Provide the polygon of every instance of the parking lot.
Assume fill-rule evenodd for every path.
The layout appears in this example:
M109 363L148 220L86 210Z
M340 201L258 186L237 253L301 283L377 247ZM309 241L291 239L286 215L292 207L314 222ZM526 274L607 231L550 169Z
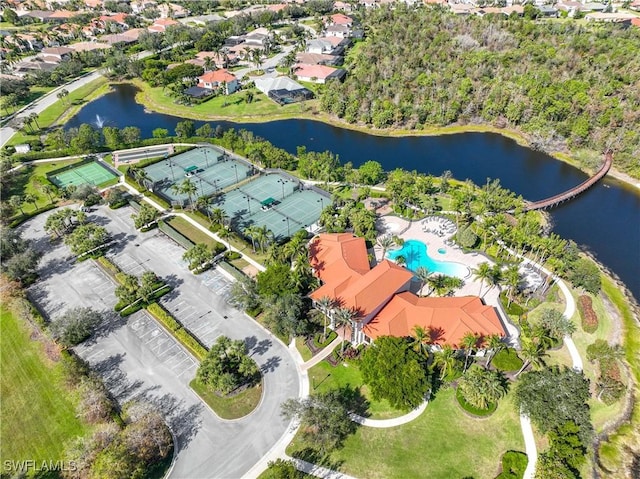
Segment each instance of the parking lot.
M170 478L241 477L264 456L286 431L289 424L279 415L282 401L299 395L299 380L295 362L286 347L251 319L227 303L230 278L216 270L197 276L191 274L182 258L184 250L156 230L141 234L132 227L131 207L112 210L102 206L89 213L89 220L105 226L114 240L108 255L126 271L138 275L149 269L172 285L173 290L162 299L162 304L209 346L221 334L245 341L253 358L263 372L263 397L257 409L247 417L231 421L220 420L188 387L197 370L197 362L143 310L125 319L113 313L115 284L90 260L78 264L62 242L51 244L44 234L43 226L49 211L24 224L24 236L33 239L44 255L39 267L40 279L28 292L47 315L54 317L70 307L87 306L103 311L109 319L96 337L75 348L102 376L111 393L122 403L136 397L153 402L164 414L177 439L177 457Z

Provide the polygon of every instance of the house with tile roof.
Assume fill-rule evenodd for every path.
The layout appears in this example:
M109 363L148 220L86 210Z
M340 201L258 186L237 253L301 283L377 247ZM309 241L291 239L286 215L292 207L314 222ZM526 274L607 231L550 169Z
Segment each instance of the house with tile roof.
M410 291L410 285L413 275L410 271L385 259L371 269L364 239L348 233L334 234L320 234L310 243L310 264L315 274L323 284L311 293L310 297L316 305L322 298L329 297L337 305L324 313L329 317L331 328L336 329L334 314L337 308L349 308L355 313L350 325L342 332L354 344L369 343L381 336L389 335L398 337L411 336L414 326L422 326L430 332L434 344L458 347L463 337L470 332L484 338L494 334L505 336L506 330L494 308L483 303L482 299L476 296L452 297L419 297Z
M294 67L294 73L299 81L306 81L321 84L323 84L332 79L336 79L341 80L346 74L346 70L331 67L324 65L313 65L299 64Z
M209 71L198 77L198 82L197 86L201 88L206 88L212 90L217 90L223 87L225 95L228 95L234 92L238 89L239 85L238 79L232 74L225 69L219 69L217 70Z

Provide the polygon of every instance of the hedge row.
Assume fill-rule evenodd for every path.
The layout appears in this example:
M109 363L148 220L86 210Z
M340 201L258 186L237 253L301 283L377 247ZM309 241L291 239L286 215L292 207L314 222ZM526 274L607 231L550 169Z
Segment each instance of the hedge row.
M116 276L121 272L117 265L107 258L107 257L101 256L95 259L109 274L117 280Z
M577 305L581 318L582 328L585 332L590 333L594 333L598 328L599 323L597 315L593 309L591 297L587 295L581 295L578 299Z
M147 306L147 311L162 324L165 328L169 330L173 336L195 356L198 360L202 361L208 352L206 348L187 330L167 311L158 303L153 303Z

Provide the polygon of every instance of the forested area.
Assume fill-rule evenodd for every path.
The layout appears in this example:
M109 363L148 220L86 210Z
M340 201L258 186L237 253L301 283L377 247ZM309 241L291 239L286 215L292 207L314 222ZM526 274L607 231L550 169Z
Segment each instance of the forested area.
M409 9L398 4L394 10L386 8L366 10L362 21L368 38L347 58L348 75L344 83L332 82L321 97L322 108L350 123L363 123L378 128L420 129L429 126L484 124L517 129L528 134L533 147L550 152L569 148L583 157L586 150L599 153L610 147L615 151L615 167L640 178L640 69L640 30L614 25L586 25L575 22L536 22L511 16L461 17L437 8Z

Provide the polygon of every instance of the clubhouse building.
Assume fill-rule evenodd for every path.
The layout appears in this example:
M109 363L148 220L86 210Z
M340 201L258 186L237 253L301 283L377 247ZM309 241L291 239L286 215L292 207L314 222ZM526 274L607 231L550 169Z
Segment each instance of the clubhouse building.
M494 308L484 304L481 298L476 296L452 297L419 297L410 291L410 285L413 275L409 270L385 259L371 269L364 238L354 237L351 233L320 234L310 243L310 262L315 274L323 284L309 295L319 308L323 298L329 298L334 305L322 311L330 318L332 329L337 329L335 312L339 308L348 308L354 312L350 325L344 327L343 333L354 345L371 342L380 336L388 335L399 337L411 336L415 326L420 326L429 331L432 343L436 345L448 344L458 349L462 339L469 331L481 338L495 334L505 336L505 329Z

